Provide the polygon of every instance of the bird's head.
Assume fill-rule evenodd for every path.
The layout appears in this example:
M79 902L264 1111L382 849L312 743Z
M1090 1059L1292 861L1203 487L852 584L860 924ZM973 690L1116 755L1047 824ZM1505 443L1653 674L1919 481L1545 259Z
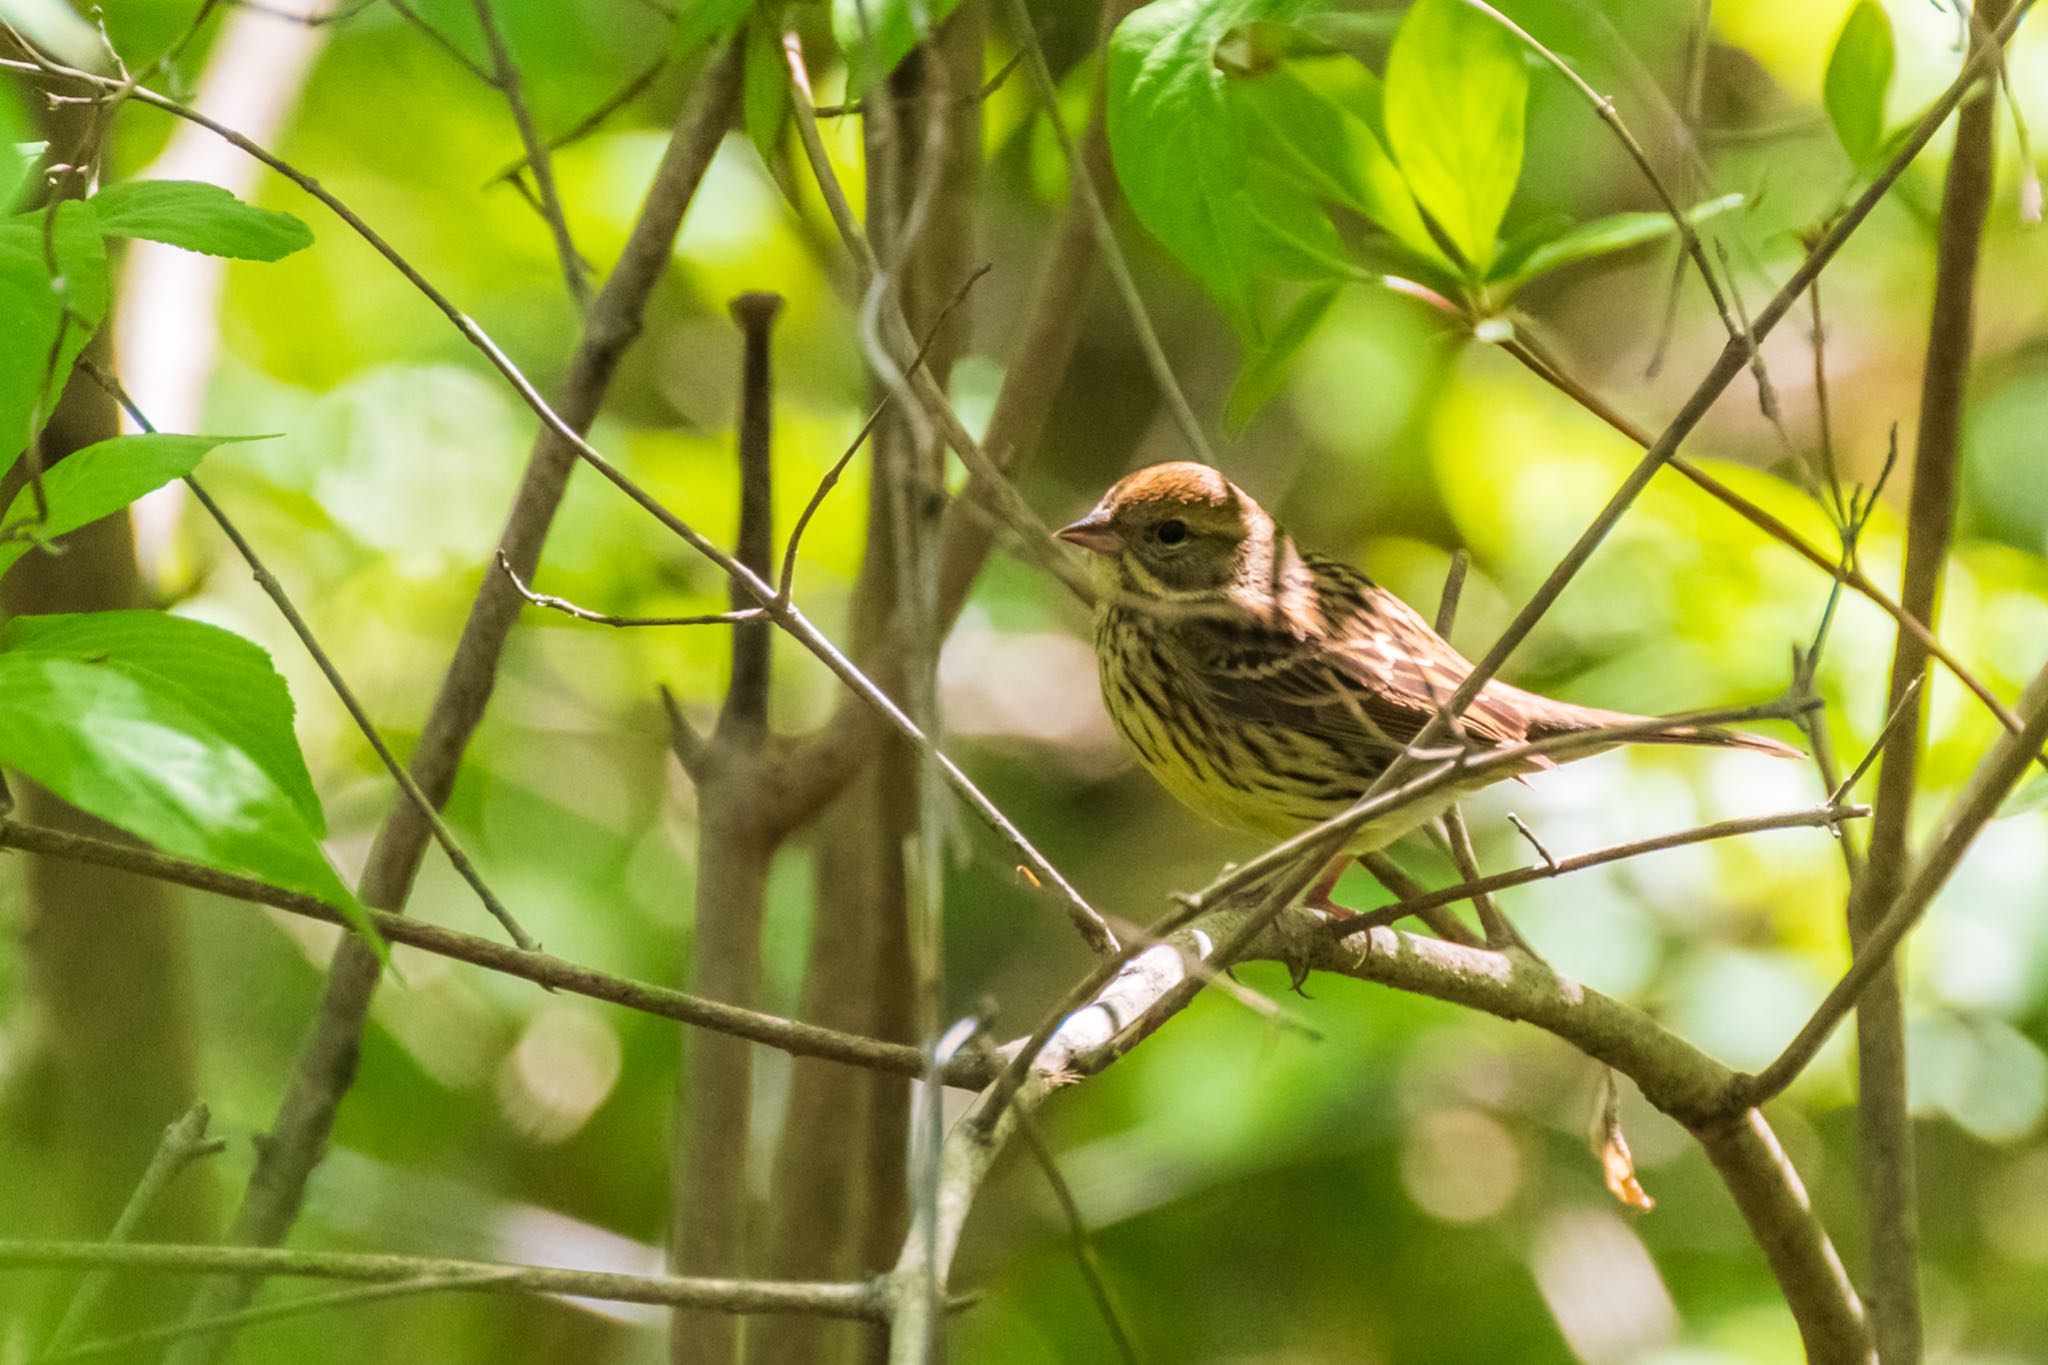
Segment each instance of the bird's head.
M1212 594L1245 580L1273 562L1274 522L1253 499L1209 466L1184 461L1153 465L1130 474L1114 485L1087 515L1055 532L1056 537L1091 551L1098 589L1172 600Z

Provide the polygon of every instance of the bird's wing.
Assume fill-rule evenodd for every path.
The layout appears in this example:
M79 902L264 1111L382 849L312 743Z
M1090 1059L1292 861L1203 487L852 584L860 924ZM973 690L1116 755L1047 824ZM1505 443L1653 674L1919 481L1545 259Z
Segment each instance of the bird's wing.
M1317 588L1317 611L1209 623L1193 634L1203 655L1197 669L1219 707L1246 720L1288 726L1342 749L1363 748L1381 751L1410 742L1472 670L1470 664L1407 605L1347 565L1309 556ZM1512 689L1488 685L1460 718L1464 735L1483 744L1515 743L1526 737L1531 718Z

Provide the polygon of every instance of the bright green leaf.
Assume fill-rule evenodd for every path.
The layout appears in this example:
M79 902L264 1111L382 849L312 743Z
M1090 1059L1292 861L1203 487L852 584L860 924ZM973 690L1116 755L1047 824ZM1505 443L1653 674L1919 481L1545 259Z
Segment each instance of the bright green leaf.
M25 528L40 540L62 535L118 511L149 491L191 472L207 452L224 442L252 438L145 434L111 438L77 451L44 472L42 482L49 520L37 523L38 506L33 487L23 486L0 519L0 577L33 547Z
M1496 266L1495 277L1508 279L1517 285L1563 266L1597 256L1609 254L1671 235L1677 228L1670 215L1662 212L1629 212L1607 216L1561 230L1524 248L1515 240L1504 246ZM1730 193L1696 206L1684 215L1693 226L1740 206L1745 201L1742 193Z
M749 0L684 0L676 19L674 47L677 52L687 54L693 52L700 46L720 39L731 33L748 12Z
M0 88L0 215L9 212L15 207L40 155L42 144L30 141L30 132L19 102L10 89Z
M325 834L324 815L293 731L294 707L285 682L263 648L237 634L210 624L153 611L106 611L89 613L16 617L0 633L0 653L36 653L110 665L144 677L161 693L172 695L255 762L293 803L306 827L317 837Z
M1407 184L1362 111L1378 111L1379 83L1365 67L1346 57L1329 57L1287 64L1254 78L1232 80L1227 88L1234 103L1246 112L1251 154L1316 197L1342 204L1382 228L1402 247L1441 268L1449 265L1426 227Z
M1494 257L1496 235L1516 186L1522 161L1528 78L1520 45L1503 27L1459 0L1416 0L1397 34L1388 62L1385 84L1385 115L1390 149L1417 200L1480 276Z
M1232 95L1234 80L1217 65L1214 51L1224 37L1254 21L1286 19L1302 7L1300 0L1160 0L1133 13L1119 25L1110 43L1107 121L1113 163L1129 204L1141 223L1208 287L1240 330L1255 331L1255 286L1264 276L1321 280L1349 272L1342 244L1317 198L1257 164L1248 149L1247 113Z
M743 126L763 162L772 168L790 105L789 74L777 31L770 25L756 23L747 28L742 102Z
M345 911L360 926L367 926L362 910L332 870L297 808L258 763L154 678L115 665L40 653L0 653L0 760L66 800L172 854L310 895Z
M960 0L831 0L832 30L847 69L847 90L850 97L862 94L899 65L921 40L920 21L934 28L958 8Z
M306 224L292 215L246 204L222 187L202 182L153 180L124 182L104 187L91 201L97 213L101 232L107 236L141 238L215 256L273 262L313 244L313 236Z
M1226 422L1232 431L1238 432L1279 393L1297 355L1328 312L1340 292L1335 285L1325 285L1309 290L1274 330L1266 343L1251 353L1226 402Z
M1889 17L1875 0L1860 0L1848 17L1831 54L1824 81L1824 104L1840 141L1851 160L1859 166L1870 163L1882 142L1885 105L1894 70L1894 42Z
M109 301L106 256L93 209L85 202L63 201L51 213L31 212L0 223L0 460L9 460L26 445L62 390L76 358L103 321Z

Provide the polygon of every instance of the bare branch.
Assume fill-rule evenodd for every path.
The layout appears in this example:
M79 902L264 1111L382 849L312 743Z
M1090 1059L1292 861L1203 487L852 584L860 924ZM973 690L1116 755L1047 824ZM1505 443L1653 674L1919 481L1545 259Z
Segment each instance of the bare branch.
M1937 229L1935 290L1924 362L1919 430L1909 501L1901 606L1933 627L1954 525L1963 401L1973 349L1974 290L1992 190L1997 103L1994 88L1960 108ZM1908 1106L1905 1007L1899 960L1886 953L1857 999L1859 1160L1871 1251L1872 1317L1881 1356L1887 1362L1917 1362L1922 1354L1914 1136ZM1897 635L1889 682L1889 705L1906 712L1900 737L1889 746L1878 779L1872 830L1861 879L1848 899L1847 918L1852 952L1867 953L1871 933L1905 886L1910 815L1917 787L1921 682L1928 670L1928 651L1903 629ZM1981 0L1971 6L1972 26L1996 24L2008 0ZM2001 66L1998 48L1979 27L1972 55Z
M1897 894L1867 931L1851 966L1783 1053L1757 1076L1742 1078L1738 1093L1746 1103L1760 1104L1777 1095L1802 1071L1930 904L1980 830L1991 818L2048 739L2048 666L2031 683L2021 704L2027 722L2019 736L2004 736L1981 761Z
M235 1246L39 1241L0 1241L0 1268L115 1267L174 1273L304 1277L376 1283L406 1282L428 1277L446 1282L448 1288L492 1293L555 1294L611 1301L701 1308L735 1314L799 1313L872 1320L882 1317L882 1303L875 1286L867 1283L810 1283L761 1280L666 1277L387 1254L320 1252Z
M1763 532L1883 610L1918 641L2012 733L2021 727L2018 717L1916 617L1902 607L1854 563L1823 552L1773 514L1748 499L1683 456L1673 454L1670 467ZM1657 439L1578 382L1522 328L1517 337L1501 344L1503 350L1618 432L1648 449Z
M1139 1365L1139 1357L1129 1326L1115 1303L1101 1259L1076 1200L1035 1117L1029 1112L1019 1115L1019 1129L1042 1172L1067 1225L1075 1259L1091 1297L1124 1365Z
M672 989L620 977L540 952L518 950L491 940L385 911L371 910L370 920L387 942L473 965L552 989L760 1043L797 1056L814 1057L906 1077L924 1074L924 1058L916 1047L886 1043L689 995ZM337 910L311 897L139 847L8 820L0 820L0 848L12 847L44 856L113 868L249 904L261 905L347 930L351 927ZM947 1082L978 1088L989 1080L989 1067L970 1055L957 1063Z
M565 282L579 311L586 311L590 303L590 287L583 260L575 246L555 180L550 147L540 136L524 94L520 71L499 28L491 0L472 0L472 6L492 60L492 71L488 79L506 101L525 151L525 166L532 172L539 209L552 237Z
M558 596L538 593L519 575L505 552L501 550L494 556L499 570L508 578L519 595L529 604L562 613L580 621L617 628L687 627L709 625L736 625L766 620L766 612L759 606L683 617L628 617L601 613Z
M1778 829L1838 827L1841 821L1867 816L1868 807L1828 804L1803 810L1727 820L1659 836L1622 843L1519 870L1495 874L1436 891L1400 892L1401 899L1352 919L1329 922L1325 933L1338 938L1467 899L1673 848Z
M225 1140L205 1137L210 1115L205 1104L197 1104L166 1128L161 1141L103 1245L127 1244L166 1187L195 1159L217 1154L226 1148ZM63 1350L104 1299L115 1278L110 1267L95 1267L77 1286L42 1351L44 1359Z

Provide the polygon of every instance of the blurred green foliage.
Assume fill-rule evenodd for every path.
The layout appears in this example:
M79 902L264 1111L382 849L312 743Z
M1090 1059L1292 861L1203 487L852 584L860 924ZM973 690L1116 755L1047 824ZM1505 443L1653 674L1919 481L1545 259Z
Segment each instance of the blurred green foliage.
M1210 997L1102 1077L1053 1100L1045 1118L1147 1360L1768 1362L1796 1359L1797 1339L1754 1244L1697 1148L1629 1095L1622 1116L1656 1210L1634 1216L1610 1199L1585 1141L1598 1093L1594 1066L1545 1035L1352 982L1314 982L1294 1007L1325 1034L1312 1043ZM229 263L219 308L154 335L219 334L202 429L284 435L210 455L209 481L296 596L380 723L405 743L431 701L531 439L533 421L426 302L301 192L269 177L250 198L309 221L319 244L273 264ZM1118 225L1179 373L1212 423L1251 362L1225 465L1312 546L1349 557L1427 611L1456 547L1474 556L1454 638L1477 653L1531 591L1635 459L1630 445L1427 307L1364 282L1333 286L1269 333L1290 351L1264 370L1232 324L1293 310L1291 286L1194 278L1135 180ZM664 1216L675 1028L400 950L296 1243L654 1269ZM498 892L553 953L653 981L679 980L688 949L694 797L667 756L656 683L707 715L724 678L726 638L714 632L614 632L529 612L449 810ZM2048 1361L2048 815L2034 810L1993 824L1912 942L1910 980L1931 1349L1947 1361ZM1753 301L1800 260L1799 237L1859 175L1871 127L1915 110L1955 69L1954 15L1892 0L1898 67L1888 86L1828 60L1851 6L1718 0L1688 133L1690 3L1530 0L1503 8L1616 102L1689 203L1739 192L1743 207L1702 224ZM788 195L738 132L714 164L593 441L660 497L721 537L735 519L733 293L771 287L790 300L778 333L777 525L785 529L867 411L855 311L815 193ZM386 5L335 22L278 148L377 226L551 392L577 327L544 226L494 173L521 152L501 101ZM1504 907L1559 970L1641 1005L1733 1066L1768 1059L1844 966L1841 857L1824 832L1795 831L1673 852L1506 894ZM1144 919L1251 848L1200 826L1125 762L1099 709L1083 613L1040 574L999 558L982 578L942 668L951 748L1080 887L1113 913ZM1674 476L1662 476L1516 658L1514 680L1590 704L1659 712L1769 698L1821 618L1828 580ZM1964 505L1940 633L2007 697L2048 655L2048 236L2018 220L2018 161L2007 138L1986 249ZM194 896L190 960L204 1095L233 1147L210 1165L220 1209L240 1187L318 993L331 931ZM1874 481L1895 423L1910 451L1942 152L1913 168L1823 280L1834 455L1849 479ZM1681 752L1604 756L1472 803L1486 865L1529 860L1503 815L1519 812L1557 853L1821 799L1810 767ZM326 1362L378 1350L450 1361L657 1361L666 1349L658 1316L635 1309L441 1295L252 1328L242 1359ZM261 641L289 681L335 864L351 878L393 793L339 705L205 519L162 503L144 543L153 589L178 612ZM1517 301L1590 385L1654 426L1722 345L1721 324L1690 281L1665 338L1669 242L1534 280ZM955 1324L956 1359L1002 1365L1111 1358L1037 1171L1008 1160L974 1215L956 1284L988 1294ZM973 353L956 378L964 411L985 413L1059 204L1058 162L1028 82L1012 78L988 95ZM950 1007L995 999L1003 1035L1027 1030L1085 966L1085 951L965 821L945 887ZM1129 467L1181 453L1112 293L1094 286L1080 355L1024 491L1049 519L1072 514ZM1513 197L1470 205L1452 239L1475 260L1534 224L1654 209L1648 188L1581 99L1548 69L1497 54L1530 89ZM623 615L717 610L726 585L609 488L578 474L536 586ZM676 41L655 5L499 3L540 127L565 130ZM1694 459L1821 545L1832 532L1806 481L1818 419L1807 328L1792 321L1766 347L1791 448L1738 384L1687 446ZM556 163L581 251L613 259L692 69L686 59ZM1852 1270L1863 1264L1847 1054L1840 1038L1771 1115ZM1854 597L1843 601L1819 676L1835 752L1853 761L1881 724L1890 622ZM7 936L0 944L0 1171L36 1159L31 1060L46 1040ZM859 465L808 532L797 591L808 612L841 633L865 526ZM1932 683L1922 820L1932 822L1994 732L1978 704L1941 674ZM797 846L773 880L765 1007L795 1011L808 929L808 849ZM1040 4L1034 12L1077 121L1092 77L1093 7ZM190 19L190 0L124 0L106 22L132 65L166 48ZM778 644L776 716L793 730L830 712L837 686L811 659ZM421 916L488 932L468 888L432 857L411 902ZM2048 40L2030 22L2012 50L2011 83L2036 128L2048 126ZM108 178L145 174L172 125L136 106L121 112ZM792 8L825 102L845 81L827 53L838 6ZM1873 579L1897 581L1902 526L1883 506L1861 546ZM788 1065L762 1053L757 1148L770 1154ZM1385 73L1392 27L1370 12L1339 43ZM477 52L465 0L421 0L420 15ZM850 118L826 124L827 145L857 195L860 134ZM218 46L210 26L164 77L187 90ZM0 1212L0 1237L48 1227L32 1200ZM19 920L18 858L0 861L0 914ZM22 91L0 86L0 137L17 137ZM1400 849L1418 876L1451 876L1429 848ZM0 1306L30 1302L27 1277L6 1277ZM1377 902L1357 873L1338 895ZM133 382L155 358L118 357Z

